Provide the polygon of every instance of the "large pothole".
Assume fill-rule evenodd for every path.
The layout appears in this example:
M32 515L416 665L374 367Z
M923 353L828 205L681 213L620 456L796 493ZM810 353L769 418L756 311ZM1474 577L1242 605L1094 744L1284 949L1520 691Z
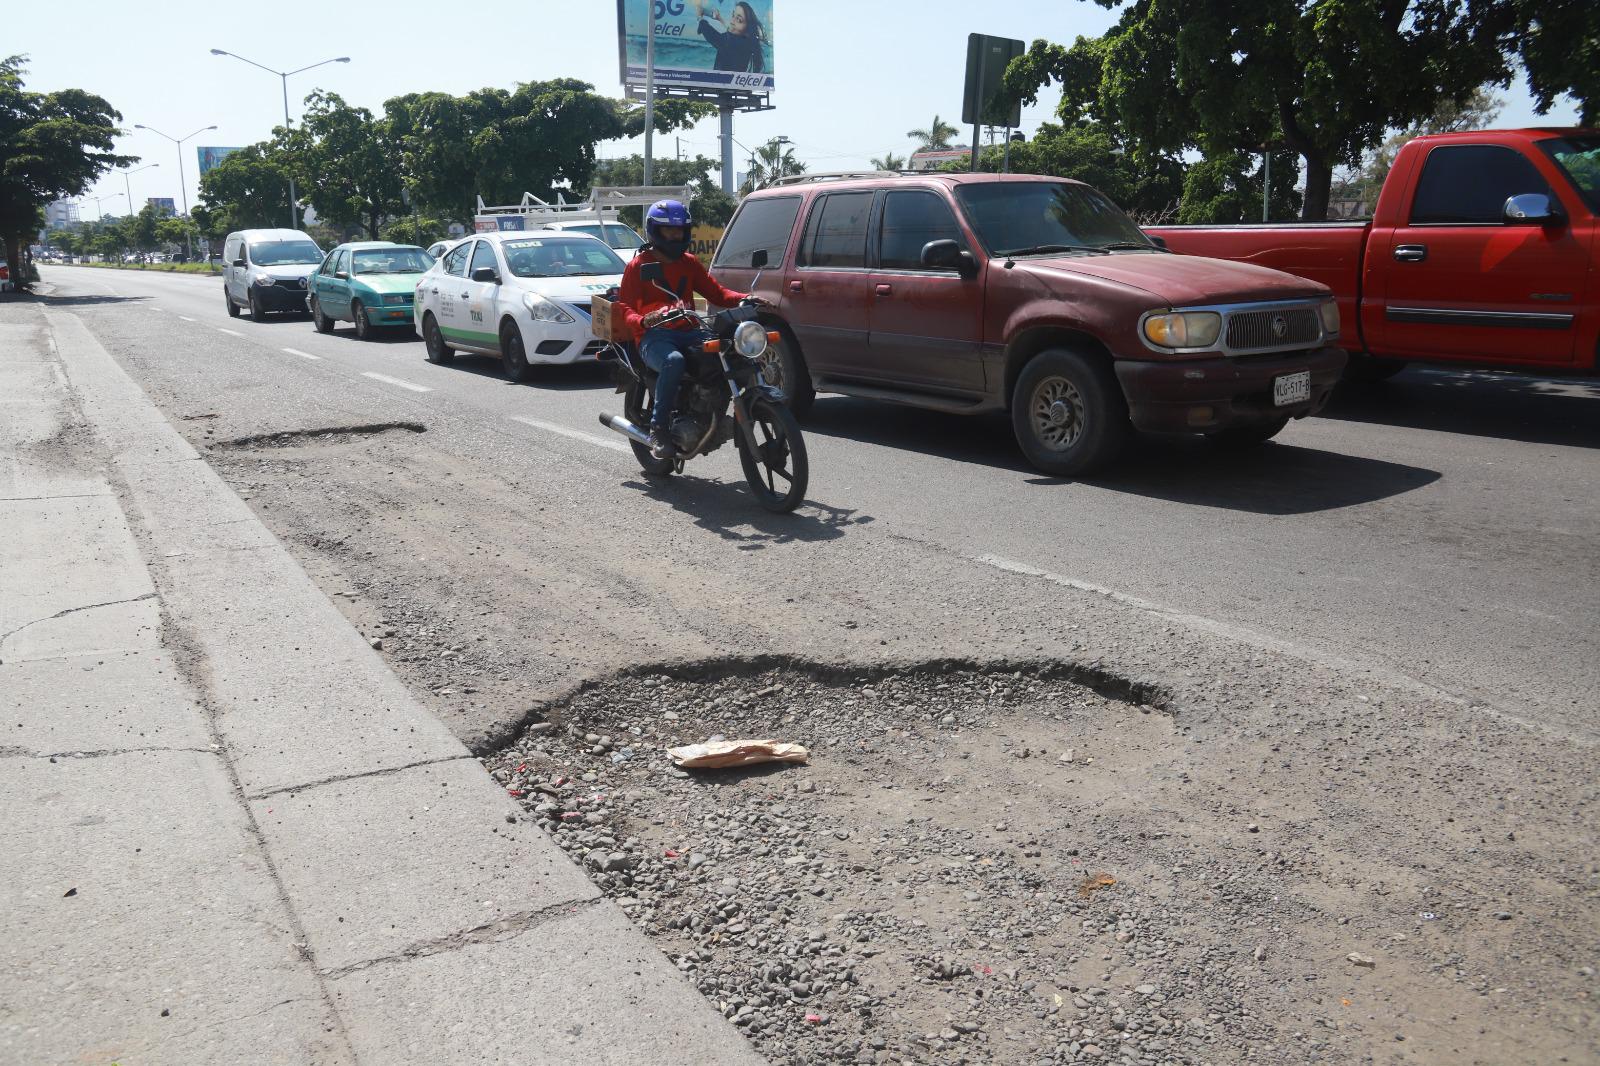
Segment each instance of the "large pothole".
M1153 860L1133 837L1111 839L1095 825L1098 807L1126 805L1151 781L1178 776L1172 717L1089 689L1061 670L931 670L840 676L785 668L711 677L619 676L586 688L487 761L490 771L650 936L699 989L774 1062L1088 1062L1153 1041L1162 1061L1185 1062L1208 1040L1203 1030L1187 1029L1147 980L1145 959L1160 959L1166 945L1138 942L1142 916L1121 898L1124 871ZM791 740L811 748L810 764L687 773L671 766L666 747L716 737Z

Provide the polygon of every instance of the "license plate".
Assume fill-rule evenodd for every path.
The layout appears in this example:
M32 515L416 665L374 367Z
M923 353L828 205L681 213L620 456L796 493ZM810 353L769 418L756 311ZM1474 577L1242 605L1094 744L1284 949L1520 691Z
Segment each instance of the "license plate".
M1274 402L1276 406L1285 406L1310 400L1310 371L1303 371L1274 378L1273 385Z

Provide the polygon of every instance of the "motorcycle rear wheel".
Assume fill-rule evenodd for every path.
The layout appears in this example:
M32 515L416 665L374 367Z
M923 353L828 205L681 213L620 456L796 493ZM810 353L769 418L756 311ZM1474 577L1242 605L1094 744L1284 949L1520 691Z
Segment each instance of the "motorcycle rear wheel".
M647 431L650 425L654 402L653 391L643 383L636 381L629 387L624 400L624 416L636 426ZM649 448L630 437L629 443L642 470L649 477L667 477L676 471L673 459L659 459L652 455Z
M763 397L753 401L750 409L755 449L753 453L742 432L737 437L741 463L748 484L762 507L774 513L792 512L804 499L809 477L807 453L798 422L788 407Z

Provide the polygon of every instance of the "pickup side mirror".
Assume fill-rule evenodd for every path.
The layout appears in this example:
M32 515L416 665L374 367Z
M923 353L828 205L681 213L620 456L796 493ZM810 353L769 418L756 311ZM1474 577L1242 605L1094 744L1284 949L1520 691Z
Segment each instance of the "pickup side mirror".
M499 284L500 278L496 270L492 267L480 267L472 271L471 278L472 282Z
M1565 217L1558 204L1548 194L1538 193L1513 195L1507 199L1503 208L1503 220L1509 224L1558 225L1565 221Z
M977 264L972 255L961 248L958 242L952 239L944 239L929 242L923 246L920 256L920 261L923 266L937 269L954 270L964 278L969 279L977 276Z

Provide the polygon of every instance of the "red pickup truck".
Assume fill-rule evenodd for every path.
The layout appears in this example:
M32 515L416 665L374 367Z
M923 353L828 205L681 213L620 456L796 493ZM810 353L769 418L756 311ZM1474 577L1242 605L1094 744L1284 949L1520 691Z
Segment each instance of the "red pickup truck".
M1416 361L1565 373L1596 373L1600 359L1600 130L1522 129L1418 137L1402 147L1379 195L1372 222L1153 227L1146 231L1174 251L1277 268L1328 285L1338 297L1344 328L1339 342L1353 354L1349 376L1381 379Z

